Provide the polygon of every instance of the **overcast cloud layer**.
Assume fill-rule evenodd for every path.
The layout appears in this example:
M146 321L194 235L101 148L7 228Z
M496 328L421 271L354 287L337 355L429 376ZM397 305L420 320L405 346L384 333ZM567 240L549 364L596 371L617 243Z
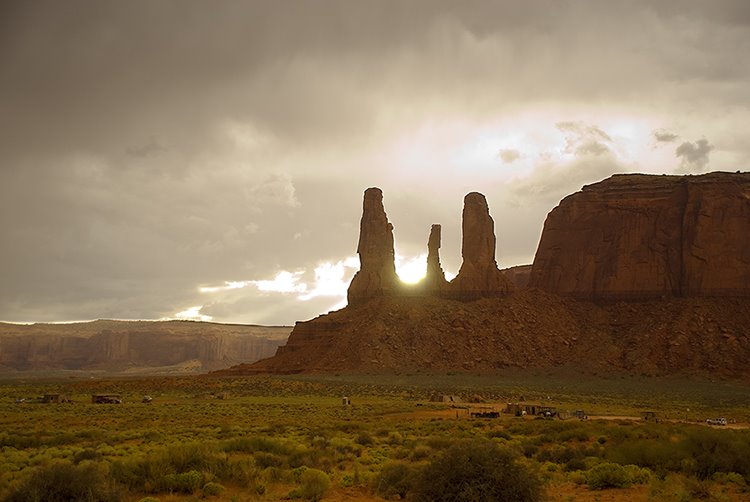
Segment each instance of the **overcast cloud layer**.
M229 322L288 324L343 306L346 285L357 268L356 247L362 193L369 185L382 187L404 275L422 266L430 224L443 223L443 268L455 274L460 264L460 218L463 195L474 189L486 195L496 223L500 267L531 263L545 216L563 196L617 172L682 173L748 170L750 115L750 4L746 0L633 2L570 1L490 2L420 1L49 1L3 1L0 11L0 320L19 322L105 318L150 319L181 317Z

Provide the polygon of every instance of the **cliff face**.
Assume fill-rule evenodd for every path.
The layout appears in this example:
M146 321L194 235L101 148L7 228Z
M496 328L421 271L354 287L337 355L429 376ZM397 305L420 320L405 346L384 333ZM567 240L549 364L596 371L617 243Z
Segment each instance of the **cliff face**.
M581 191L567 197L548 215L532 269L529 285L555 293L589 299L638 299L668 296L750 296L750 174L712 173L698 176L617 175L598 183L584 187Z
M421 297L383 297L361 305L334 312L309 321L297 323L285 347L280 347L275 357L221 371L225 376L259 373L324 373L433 372L459 371L492 373L508 369L547 370L556 368L571 372L589 374L671 375L750 378L750 366L746 363L750 352L750 298L676 298L658 301L596 304L558 296L538 290L529 290L502 297L484 298L473 302Z
M213 370L244 362L252 362L271 355L286 341L290 327L274 327L231 325L177 321L154 322L140 321L96 321L91 323L18 325L0 324L0 367L15 370L91 370L120 371L138 368L144 369L183 365L189 362L192 369Z

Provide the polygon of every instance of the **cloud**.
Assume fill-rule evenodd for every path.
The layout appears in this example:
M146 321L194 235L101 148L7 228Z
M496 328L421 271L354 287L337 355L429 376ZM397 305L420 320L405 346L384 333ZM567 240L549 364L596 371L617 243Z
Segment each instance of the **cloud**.
M174 317L178 319L184 320L188 320L208 322L212 321L212 316L206 315L200 312L204 306L200 305L198 306L193 306L188 308L183 311L176 313Z
M313 286L305 291L299 298L301 301L308 301L314 298L323 297L337 297L345 301L349 284L354 274L359 268L359 259L353 256L336 262L325 262L316 266L314 272L315 277Z
M250 196L253 200L260 201L267 203L273 203L288 206L293 208L299 206L299 202L296 197L296 190L290 176L283 174L273 174L268 176L259 184L252 186L250 190Z
M3 232L0 281L0 318L23 321L106 317L156 318L202 304L200 312L217 320L288 322L313 315L341 297L319 295L301 303L297 293L258 292L254 285L218 290L206 300L194 286L227 288L226 278L273 279L278 270L306 271L296 284L307 284L306 293L341 290L338 267L321 271L321 289L315 290L315 267L355 252L362 191L373 184L385 189L389 216L397 225L397 249L411 257L423 251L430 223L443 222L446 247L443 259L457 270L460 260L460 203L467 190L482 190L497 209L495 221L507 233L497 242L528 263L547 210L571 190L623 170L671 170L670 161L698 169L700 143L675 158L669 148L656 152L666 158L622 155L624 134L608 118L629 115L648 123L648 147L655 124L679 124L682 137L708 136L723 149L711 152L711 163L732 171L749 165L750 154L741 133L750 119L750 66L737 64L750 50L750 31L745 0L710 2L679 0L619 2L461 2L418 0L408 2L200 1L163 2L70 0L63 2L15 2L0 15L0 138L0 226ZM532 117L514 130L514 117ZM514 169L497 169L498 158Z
M687 173L704 171L708 165L710 152L715 149L714 145L710 144L707 139L702 138L694 142L685 141L675 149L675 154L680 160L680 171Z
M519 159L521 155L519 151L515 149L501 149L498 154L499 158L506 164L510 164Z
M565 196L577 191L584 185L599 181L615 173L627 172L632 168L610 155L596 155L592 156L577 157L566 161L546 161L538 164L528 176L514 180L508 184L510 192L519 205L524 206L530 204L543 204L550 208Z
M303 271L299 272L280 271L272 280L264 280L248 281L256 286L259 291L264 292L270 292L288 294L297 294L307 292L307 284L300 282Z
M679 139L679 135L664 129L658 129L653 131L653 135L654 139L657 143L670 143L674 142Z
M612 138L599 127L592 125L587 125L582 122L563 121L556 124L557 129L565 134L566 146L564 152L578 156L598 156L606 154L610 152L610 147L606 144L612 142Z
M163 145L155 138L151 137L149 141L139 146L132 146L127 148L126 151L127 155L138 158L152 157L160 154L168 148Z

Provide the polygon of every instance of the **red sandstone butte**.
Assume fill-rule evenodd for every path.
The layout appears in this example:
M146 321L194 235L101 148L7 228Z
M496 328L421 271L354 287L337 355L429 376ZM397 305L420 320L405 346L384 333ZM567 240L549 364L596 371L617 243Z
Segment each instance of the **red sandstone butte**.
M360 269L355 275L348 289L348 304L354 305L375 296L380 296L394 293L399 287L400 281L396 273L394 249L393 226L388 220L383 204L383 194L379 188L373 187L367 189L364 194L363 207L363 212L360 224L360 233L357 251L360 259Z
M448 289L450 296L463 299L474 299L489 296L508 294L513 288L510 282L498 268L495 257L496 241L494 230L494 222L489 213L489 209L485 196L477 192L471 192L465 196L462 218L462 255L463 261L458 274L451 282Z
M559 294L588 299L643 299L659 297L730 296L750 296L750 173L730 173L716 172L697 176L666 176L635 174L615 175L601 182L586 186L580 191L565 198L548 214L532 268L530 286Z

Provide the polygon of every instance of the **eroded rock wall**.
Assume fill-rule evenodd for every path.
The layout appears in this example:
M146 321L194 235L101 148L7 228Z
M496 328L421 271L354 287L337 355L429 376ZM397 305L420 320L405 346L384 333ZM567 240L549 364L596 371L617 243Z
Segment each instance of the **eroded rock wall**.
M641 299L668 296L750 296L750 173L712 173L697 176L616 175L601 182L586 186L580 191L563 199L548 215L531 272L530 286L560 294L589 299Z

